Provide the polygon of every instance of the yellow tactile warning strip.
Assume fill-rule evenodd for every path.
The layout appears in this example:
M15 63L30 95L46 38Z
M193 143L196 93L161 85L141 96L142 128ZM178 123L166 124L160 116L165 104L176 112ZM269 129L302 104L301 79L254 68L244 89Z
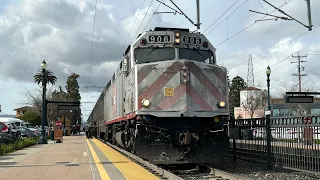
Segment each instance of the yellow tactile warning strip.
M105 170L103 166L103 165L98 157L98 156L88 140L86 139L88 146L92 155L94 161L96 165L99 172L100 176L102 180L110 180L110 178L106 171Z
M123 175L129 180L159 180L159 178L148 171L142 167L132 161L123 155L107 145L96 139L92 139L92 140L108 159L112 162L128 162L126 163L114 163L114 164Z

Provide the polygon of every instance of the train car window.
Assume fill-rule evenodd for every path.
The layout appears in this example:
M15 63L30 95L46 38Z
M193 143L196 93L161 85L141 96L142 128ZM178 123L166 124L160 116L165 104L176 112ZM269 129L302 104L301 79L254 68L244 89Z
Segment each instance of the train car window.
M148 48L139 48L135 49L135 57L136 61L138 64L145 63L161 61L171 60L175 59L175 49L171 47L164 47L166 48L158 47L150 47Z
M213 53L211 50L201 50L193 48L194 49L182 48L180 50L179 48L179 53L180 59L187 59L202 62L213 64L215 64L215 61Z

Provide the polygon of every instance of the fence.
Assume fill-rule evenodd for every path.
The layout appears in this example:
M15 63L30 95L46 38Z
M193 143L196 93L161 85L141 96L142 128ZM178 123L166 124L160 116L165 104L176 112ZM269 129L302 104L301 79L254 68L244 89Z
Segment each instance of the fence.
M231 131L233 132L230 141L230 145L234 162L237 158L239 159L263 163L267 164L269 168L275 165L298 170L314 172L320 172L320 116L288 117L275 117L271 118L269 115L265 118L243 119L235 120L231 120Z

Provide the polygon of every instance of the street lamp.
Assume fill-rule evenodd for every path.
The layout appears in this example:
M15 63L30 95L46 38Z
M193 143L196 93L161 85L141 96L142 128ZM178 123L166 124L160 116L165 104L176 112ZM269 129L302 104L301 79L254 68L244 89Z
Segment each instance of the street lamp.
M268 97L267 95L268 103L268 110L271 111L270 95L270 78L271 70L269 66L268 66L266 70L267 80L267 87Z
M46 109L46 88L47 80L46 71L47 65L44 59L42 63L41 62L42 76L42 85L43 89L42 102L42 120L41 131L41 135L39 139L39 144L46 144L48 143L47 140L45 133L45 129L44 127L46 120L46 114L47 116Z

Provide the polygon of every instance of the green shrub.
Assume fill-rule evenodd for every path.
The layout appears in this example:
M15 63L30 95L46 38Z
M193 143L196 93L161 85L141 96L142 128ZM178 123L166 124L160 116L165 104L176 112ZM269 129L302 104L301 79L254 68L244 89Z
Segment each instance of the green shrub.
M3 155L19 150L23 149L30 146L34 145L38 143L38 138L28 138L30 137L18 140L11 144L1 144L0 147L0 156Z

